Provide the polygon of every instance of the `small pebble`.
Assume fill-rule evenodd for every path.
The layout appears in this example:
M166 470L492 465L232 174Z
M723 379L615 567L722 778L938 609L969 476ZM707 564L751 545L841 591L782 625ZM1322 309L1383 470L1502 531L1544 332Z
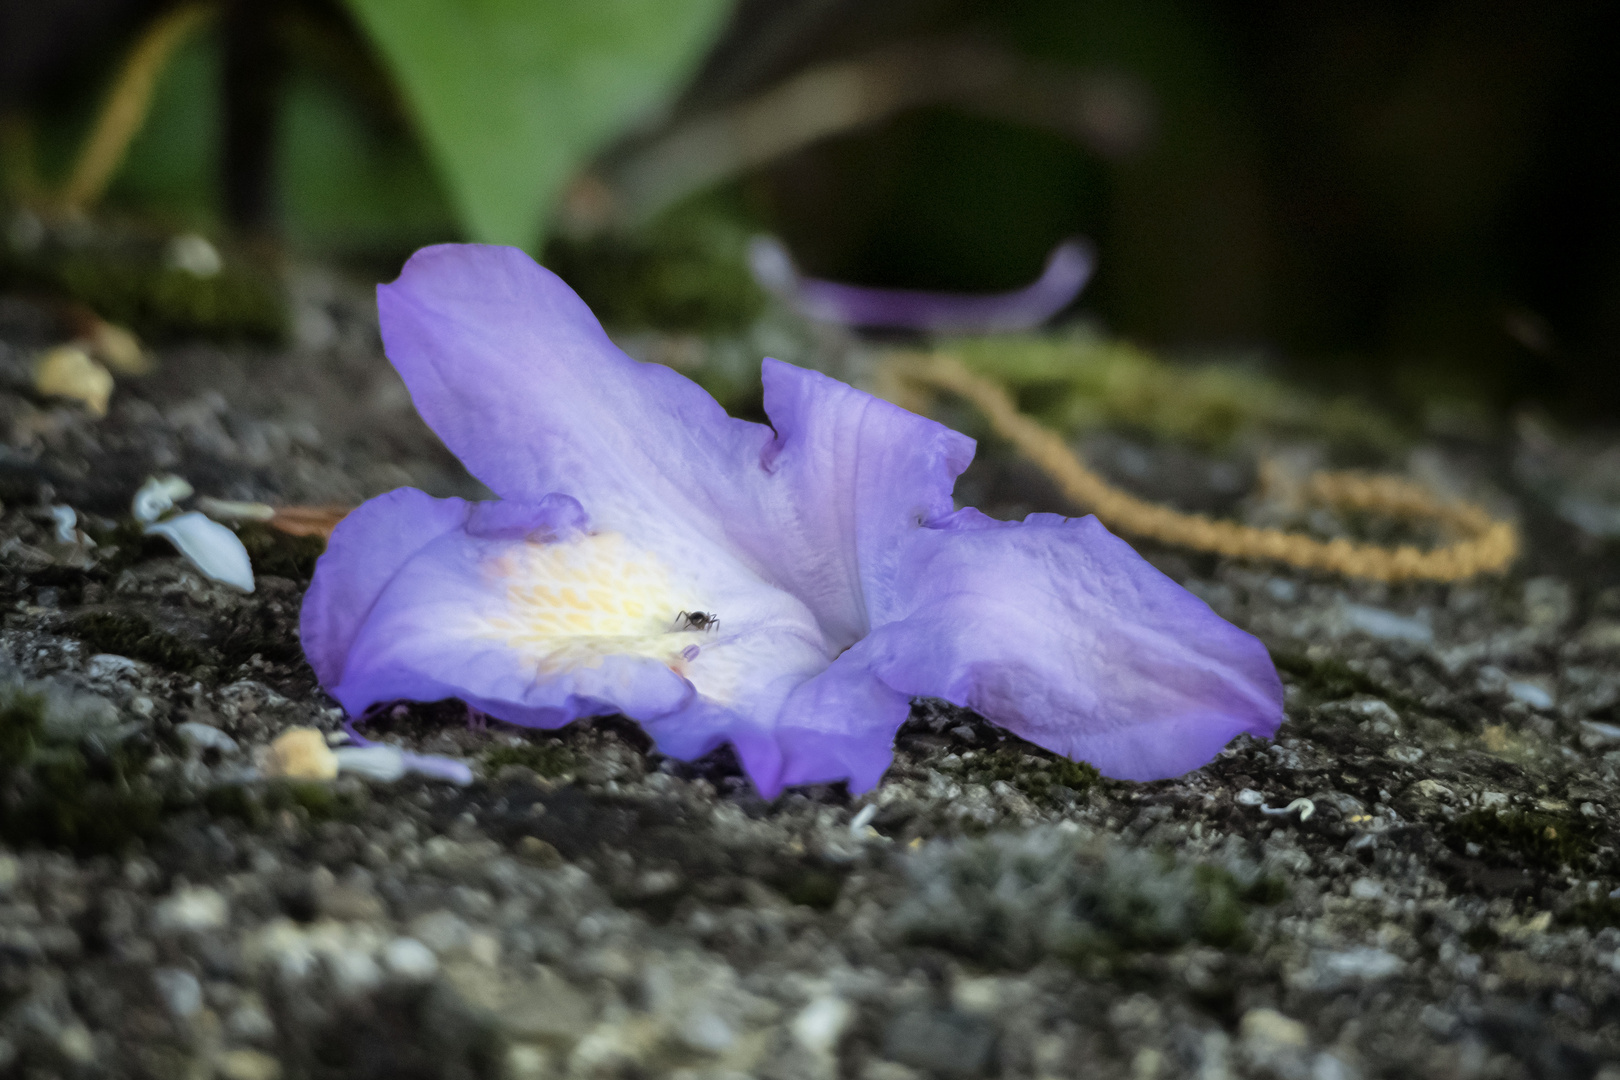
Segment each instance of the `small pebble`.
M384 951L384 963L390 973L407 981L424 982L432 978L438 971L438 961L432 950L415 938L401 937L389 942Z

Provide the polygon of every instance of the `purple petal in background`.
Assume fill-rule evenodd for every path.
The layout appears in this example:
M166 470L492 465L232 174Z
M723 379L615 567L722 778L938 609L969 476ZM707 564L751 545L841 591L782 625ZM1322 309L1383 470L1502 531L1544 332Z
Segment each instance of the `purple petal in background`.
M907 329L935 332L1011 332L1037 328L1074 300L1094 272L1095 256L1091 245L1077 239L1064 242L1052 251L1038 280L1021 289L1002 293L970 294L857 286L806 277L799 272L786 248L772 237L755 237L749 248L750 267L757 283L811 320L857 327Z

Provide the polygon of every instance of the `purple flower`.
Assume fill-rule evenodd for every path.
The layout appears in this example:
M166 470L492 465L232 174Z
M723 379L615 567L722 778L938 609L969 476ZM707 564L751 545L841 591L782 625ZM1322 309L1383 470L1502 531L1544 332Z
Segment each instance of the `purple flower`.
M1091 246L1079 240L1066 241L1051 252L1041 276L1026 288L1003 293L971 294L863 287L801 276L785 246L773 238L761 236L750 242L749 265L757 283L809 319L857 327L911 329L938 333L961 332L1008 332L1032 329L1042 324L1073 301L1089 279L1096 265Z
M384 343L423 417L500 501L472 503L400 489L367 502L336 527L303 605L302 642L320 681L353 716L382 701L457 699L505 722L552 729L584 716L622 713L640 722L665 754L689 760L730 741L762 795L789 785L847 779L855 792L875 786L891 759L893 737L915 696L932 696L969 707L1026 739L1125 779L1170 777L1205 763L1238 732L1270 736L1281 721L1281 685L1264 647L1154 569L1093 519L1039 515L1011 524L952 507L951 488L975 449L969 438L814 372L766 359L762 377L771 428L730 418L702 389L667 367L631 361L611 343L587 308L559 279L513 248L443 245L420 251L378 296Z

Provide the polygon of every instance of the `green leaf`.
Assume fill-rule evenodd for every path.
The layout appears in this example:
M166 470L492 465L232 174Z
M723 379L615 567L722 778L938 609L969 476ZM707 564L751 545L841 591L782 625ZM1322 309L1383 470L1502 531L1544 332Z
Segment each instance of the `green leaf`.
M731 0L347 0L395 73L467 230L474 239L537 248L548 213L570 176L589 156L659 104L677 86L722 24Z

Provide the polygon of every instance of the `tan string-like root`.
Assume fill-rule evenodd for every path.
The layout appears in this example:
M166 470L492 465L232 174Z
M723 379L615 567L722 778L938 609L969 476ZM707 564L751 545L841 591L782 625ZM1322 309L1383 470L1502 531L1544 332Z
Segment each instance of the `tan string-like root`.
M176 50L213 12L213 6L204 2L178 5L154 20L142 33L130 51L63 188L59 199L65 210L86 211L99 200L145 120L159 78Z
M887 372L906 380L951 392L970 402L985 415L993 430L1049 474L1067 496L1093 511L1102 522L1114 530L1194 549L1233 557L1279 561L1300 568L1380 581L1454 581L1507 568L1519 551L1518 533L1511 523L1495 519L1474 504L1442 501L1422 485L1398 477L1319 471L1308 480L1304 494L1314 502L1353 510L1434 521L1464 537L1457 542L1425 551L1409 544L1393 548L1338 539L1323 541L1302 534L1221 521L1143 500L1117 489L1082 463L1063 438L1019 411L1007 391L994 381L975 375L953 357L934 354L892 358Z

